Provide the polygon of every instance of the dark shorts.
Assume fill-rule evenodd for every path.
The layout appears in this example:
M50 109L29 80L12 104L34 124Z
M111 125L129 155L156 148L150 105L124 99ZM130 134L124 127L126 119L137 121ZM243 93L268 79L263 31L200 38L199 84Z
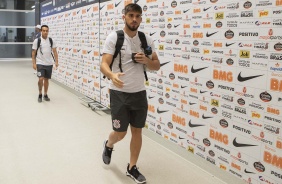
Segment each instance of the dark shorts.
M129 124L133 127L138 128L142 128L145 126L145 122L147 117L148 104L146 94L146 90L134 93L130 93L122 92L114 90L110 90L110 104L112 119L112 126L114 131L121 132L127 131Z
M43 65L41 65L37 64L37 76L39 77L43 77L49 79L51 79L53 65L47 65L49 66Z

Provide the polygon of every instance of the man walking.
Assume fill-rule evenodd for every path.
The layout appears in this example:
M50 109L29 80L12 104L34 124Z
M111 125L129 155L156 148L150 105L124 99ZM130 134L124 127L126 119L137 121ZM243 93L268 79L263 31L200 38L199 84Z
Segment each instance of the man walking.
M32 55L33 69L37 71L37 75L39 79L38 84L39 94L38 98L38 102L42 102L42 89L44 85L44 97L43 97L45 101L50 101L50 99L47 94L49 85L49 79L51 79L53 65L53 61L55 61L55 65L57 69L58 65L58 56L56 48L56 44L52 39L48 37L49 29L48 25L43 25L41 28L42 34L40 38L36 38L33 43L32 49Z
M106 77L110 79L110 103L113 129L108 138L104 143L104 148L102 157L105 164L110 164L112 151L115 143L121 141L126 135L128 126L130 125L132 135L130 145L130 161L128 165L126 174L134 179L138 183L145 183L146 179L138 170L136 166L142 144L142 129L145 125L148 107L146 92L144 82L144 67L145 67L151 70L158 70L160 67L160 63L158 59L152 39L147 36L145 38L149 47L151 47L151 53L146 54L145 50L141 48L141 40L139 39L138 28L142 20L142 8L137 4L128 4L125 8L123 18L125 25L123 30L124 36L124 41L119 54L116 58L114 58L115 48L118 37L117 32L112 32L107 38L105 42L100 70Z

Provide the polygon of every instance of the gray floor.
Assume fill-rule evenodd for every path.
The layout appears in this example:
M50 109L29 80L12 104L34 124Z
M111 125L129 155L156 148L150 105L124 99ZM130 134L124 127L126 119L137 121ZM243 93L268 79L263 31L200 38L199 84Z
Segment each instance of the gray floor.
M113 153L113 159L110 166L105 166L101 160L102 144L111 129L110 116L104 113L98 114L83 106L77 96L51 81L49 95L52 101L39 104L37 100L37 78L33 73L31 61L0 61L0 82L1 86L0 97L0 184L133 184L133 180L124 175L129 158L129 150L130 132L123 141L117 144ZM188 183L201 184L241 183L241 181L205 162L198 161L194 155L160 138L147 130L144 130L143 146L138 164L139 169L146 177L149 184L184 184ZM172 149L187 158L179 156L168 149ZM195 162L201 167L195 166Z

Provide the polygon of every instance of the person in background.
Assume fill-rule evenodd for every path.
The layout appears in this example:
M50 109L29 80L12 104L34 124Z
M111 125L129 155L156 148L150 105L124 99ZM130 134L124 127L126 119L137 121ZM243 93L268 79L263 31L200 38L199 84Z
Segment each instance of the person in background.
M35 37L34 39L42 37L41 36L41 25L37 25L36 27L35 25L35 34L36 32Z
M7 37L5 33L4 32L0 39L2 43L3 42L7 42Z
M141 42L137 33L139 25L142 21L142 8L137 4L128 4L125 8L123 18L125 25L123 30L124 34L124 43L121 52L121 63L123 72L120 71L119 64L119 60L120 56L117 56L113 62L112 71L110 68L115 50L115 46L117 39L117 33L115 32L110 33L106 39L104 47L101 65L101 71L106 77L110 79L110 104L112 120L112 126L113 130L109 135L108 139L104 143L104 147L102 157L104 163L108 165L111 161L112 152L114 145L125 137L129 124L132 133L130 145L130 161L128 165L126 174L132 178L138 183L146 183L146 178L138 170L137 166L136 166L142 144L142 129L145 125L146 117L147 117L148 105L144 77L144 66L151 70L159 70L160 64L158 57L155 51L155 47L151 38L146 35L147 44L152 48L152 53L148 58L141 50ZM132 57L132 50L138 51L134 58L136 62L133 62Z
M42 32L41 38L36 38L33 43L32 50L32 55L33 69L37 71L37 75L39 79L38 84L39 94L38 98L38 102L42 102L42 88L44 85L44 97L43 97L45 101L50 101L50 99L47 94L49 85L49 79L51 79L53 64L53 60L55 60L55 65L57 69L58 65L58 56L56 48L56 42L53 41L53 44L51 49L51 44L48 35L49 31L49 27L47 25L43 25L41 28ZM39 48L37 48L38 41L39 39L41 40ZM54 59L52 54L52 53L54 54Z

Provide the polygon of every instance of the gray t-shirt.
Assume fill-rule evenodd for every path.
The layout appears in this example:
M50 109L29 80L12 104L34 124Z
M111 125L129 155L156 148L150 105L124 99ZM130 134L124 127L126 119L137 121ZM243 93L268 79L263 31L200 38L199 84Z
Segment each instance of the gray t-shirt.
M122 69L124 74L125 72L125 75L120 77L120 78L124 83L124 87L122 88L117 88L110 80L110 84L109 88L114 90L131 93L142 91L146 89L144 84L145 80L144 73L144 64L134 63L131 58L131 53L136 52L143 52L143 49L141 47L141 42L137 33L133 38L131 38L125 33L124 32L124 37L125 37L123 45L121 51L121 55ZM103 50L103 53L107 53L113 55L114 55L116 42L117 40L117 36L116 32L111 32L106 39ZM119 54L115 59L113 63L112 70L115 74L116 73L120 72L119 66ZM146 35L147 42L148 46L151 46L152 50L152 52L155 52L155 47L152 40L149 36Z
M36 64L45 65L53 65L54 61L54 60L51 54L52 50L51 48L51 44L48 36L46 40L41 37L41 41L40 46L42 48L39 48L37 52L36 63ZM35 39L33 43L32 49L36 50L37 49L37 45L38 39ZM53 44L52 48L57 48L56 43L53 39ZM41 49L41 51L39 50ZM42 53L40 52L42 51Z

